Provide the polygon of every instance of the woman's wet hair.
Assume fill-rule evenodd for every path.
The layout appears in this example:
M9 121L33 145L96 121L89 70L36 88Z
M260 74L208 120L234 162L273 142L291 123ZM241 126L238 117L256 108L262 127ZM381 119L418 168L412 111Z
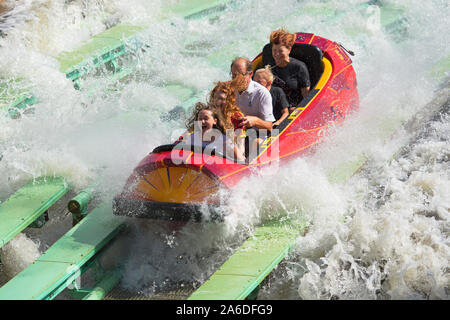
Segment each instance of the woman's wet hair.
M226 97L226 101L225 108L219 112L222 114L223 122L225 129L235 129L231 121L231 116L237 112L242 112L238 106L237 107L235 90L237 85L232 81L226 81L224 82L220 81L216 83L215 87L211 90L208 101L210 105L214 105L214 97L217 92L221 92L225 93Z
M296 38L296 34L295 33L291 33L286 29L284 27L276 30L270 33L270 43L273 44L277 45L281 44L287 47L292 47L294 43Z

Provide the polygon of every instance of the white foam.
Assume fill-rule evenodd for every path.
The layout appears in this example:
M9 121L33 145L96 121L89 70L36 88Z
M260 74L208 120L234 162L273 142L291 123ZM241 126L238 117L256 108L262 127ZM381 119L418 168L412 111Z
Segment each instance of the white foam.
M34 241L29 238L23 233L19 233L17 236L2 247L0 252L1 256L1 260L3 265L3 269L5 273L9 278L13 277L23 270L40 256L39 245Z

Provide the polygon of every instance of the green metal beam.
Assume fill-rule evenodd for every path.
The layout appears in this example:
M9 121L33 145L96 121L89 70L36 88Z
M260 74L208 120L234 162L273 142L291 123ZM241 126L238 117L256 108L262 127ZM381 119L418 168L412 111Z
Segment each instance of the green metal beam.
M80 222L87 214L88 205L93 198L95 194L96 189L99 183L94 183L81 191L73 198L69 201L67 206L70 213L72 213L73 221L73 226Z
M94 196L95 188L96 188L96 184L95 184L86 188L81 191L73 198L68 202L68 210L73 214L78 214L85 213L87 210L87 206Z
M64 195L68 192L69 187L63 178L57 177L40 177L31 181L20 189L4 202L0 206L0 248L2 247L19 233L26 228L43 214Z
M104 298L119 282L121 278L121 274L116 268L106 273L102 280L98 282L96 286L85 296L84 295L83 300L100 300Z
M189 297L189 300L206 300L210 299L219 300L235 300L244 299L252 293L264 279L285 257L294 245L296 239L304 233L306 224L304 222L296 223L289 221L281 222L277 220L267 222L256 229L254 234L247 240L243 244L208 280Z
M43 254L38 259L3 286L0 289L0 300L13 300L52 299L66 288L89 267L85 265L93 262L93 261L100 252L125 226L122 219L113 215L111 207L111 199L109 199L93 210L90 214L55 243Z
M146 28L141 26L121 25L117 25L101 33L94 36L78 48L70 52L64 52L58 55L57 59L60 63L60 71L67 74L67 77L72 80L76 79L86 71L90 71L89 69L100 67L104 65L107 62L127 52L126 47L124 42L128 41L133 44L132 37ZM74 73L78 71L79 74Z
M166 19L170 16L175 14L182 15L186 19L193 19L202 18L218 11L223 10L226 6L228 4L238 3L240 1L234 0L184 0L170 4L162 9L161 19Z

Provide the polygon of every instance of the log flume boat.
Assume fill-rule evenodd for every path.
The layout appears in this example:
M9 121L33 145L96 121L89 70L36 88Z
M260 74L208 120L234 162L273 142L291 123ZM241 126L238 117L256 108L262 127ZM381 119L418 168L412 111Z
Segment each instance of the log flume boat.
M256 152L248 157L244 163L230 159L225 155L203 147L182 145L175 143L157 147L139 163L128 178L122 191L113 200L113 212L117 215L180 222L223 221L224 213L219 209L226 199L221 191L233 188L244 178L258 170L274 164L280 166L311 151L313 147L318 144L329 129L343 122L349 114L358 110L359 104L356 76L348 51L338 43L313 34L298 32L290 56L306 63L310 75L311 90L282 123L267 137L263 140ZM252 62L254 70L268 64L274 65L270 44L266 44L262 51Z

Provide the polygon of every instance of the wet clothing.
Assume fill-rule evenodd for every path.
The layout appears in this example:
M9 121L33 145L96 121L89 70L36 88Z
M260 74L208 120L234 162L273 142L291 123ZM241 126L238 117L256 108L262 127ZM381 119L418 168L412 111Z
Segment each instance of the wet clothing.
M272 85L282 88L285 93L290 106L296 106L300 103L303 98L301 92L302 88L310 87L310 79L308 70L306 64L294 58L290 57L290 62L283 68L276 66L271 69L273 73L275 78Z
M280 87L272 86L270 89L270 93L272 97L273 114L276 120L280 119L281 118L283 109L290 107L288 101L284 92Z

